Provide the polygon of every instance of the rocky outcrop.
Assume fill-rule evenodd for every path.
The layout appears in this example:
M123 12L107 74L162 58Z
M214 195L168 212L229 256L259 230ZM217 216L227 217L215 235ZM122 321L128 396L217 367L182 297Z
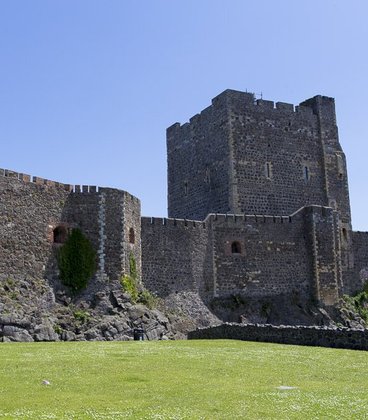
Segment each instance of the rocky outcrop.
M130 295L124 292L119 282L100 283L93 280L79 296L73 296L59 282L50 283L46 280L31 279L17 280L0 278L0 341L6 342L13 341L29 342L34 341L61 341L92 340L97 341L132 340L135 328L142 328L146 340L174 339L186 339L189 331L220 325L224 322L234 322L240 324L305 325L317 325L331 328L342 327L365 330L366 326L365 322L354 309L354 305L345 303L333 308L328 311L314 304L304 305L296 298L291 301L280 298L271 302L266 299L245 300L236 295L225 299L215 299L206 302L197 293L189 291L170 294L166 299L157 300L155 308L150 308L140 303L132 302Z
M45 280L28 279L21 281L2 279L0 283L0 341L21 341L25 342L38 341L57 341L94 340L98 341L123 340L132 340L134 328L143 328L145 339L153 340L173 338L169 320L166 316L157 309L151 309L141 304L133 303L129 295L123 291L119 283L105 285L104 290L95 291L96 284L79 297L72 297L66 289L60 288L56 290Z
M245 298L239 295L235 295L224 298L215 298L208 300L202 299L198 293L185 291L168 295L163 302L162 310L168 316L175 338L186 338L189 331L199 328L213 327L227 322L241 324L270 324L276 326L284 325L299 326L316 326L332 328L346 327L350 329L363 330L367 328L366 322L359 315L353 305L342 305L345 299L341 299L340 303L334 307L323 307L312 301L303 301L296 293L292 296L281 296L269 298Z

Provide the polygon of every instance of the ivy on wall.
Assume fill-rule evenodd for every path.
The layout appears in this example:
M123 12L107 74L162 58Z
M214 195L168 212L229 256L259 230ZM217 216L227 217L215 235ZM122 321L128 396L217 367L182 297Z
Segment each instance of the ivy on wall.
M129 260L129 275L124 275L121 279L121 283L123 290L129 294L133 303L140 303L145 305L151 309L155 308L157 304L157 300L155 296L154 296L140 284L138 277L137 269L136 265L136 261L133 254L131 254Z
M64 285L69 287L75 294L87 286L88 282L93 276L96 270L96 254L90 242L79 229L73 229L63 246L59 249L58 258L58 265L60 272L60 277Z
M121 284L123 288L123 290L127 292L131 297L131 298L134 303L137 302L139 296L138 283L137 275L136 262L134 257L131 253L129 260L129 275L124 275L121 279Z

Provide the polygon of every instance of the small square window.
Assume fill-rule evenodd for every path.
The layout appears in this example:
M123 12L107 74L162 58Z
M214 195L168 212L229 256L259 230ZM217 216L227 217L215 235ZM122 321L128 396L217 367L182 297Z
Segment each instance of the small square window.
M234 241L233 243L232 241L231 248L231 253L234 254L241 254L241 245L238 241Z

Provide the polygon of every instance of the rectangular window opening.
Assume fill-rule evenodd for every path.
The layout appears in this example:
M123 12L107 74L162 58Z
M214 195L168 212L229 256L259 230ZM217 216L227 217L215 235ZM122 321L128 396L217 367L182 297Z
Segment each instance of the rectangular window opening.
M305 181L309 181L310 177L310 173L309 168L308 166L304 166L303 173L304 173L304 177Z
M271 163L269 162L267 162L265 166L265 174L267 179L271 179L272 177L272 172Z
M210 184L211 179L210 178L210 172L209 168L206 169L205 178L205 182L208 184Z

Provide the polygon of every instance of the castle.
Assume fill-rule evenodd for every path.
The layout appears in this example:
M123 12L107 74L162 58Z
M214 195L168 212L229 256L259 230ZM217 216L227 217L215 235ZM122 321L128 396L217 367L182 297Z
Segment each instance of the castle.
M368 265L368 232L352 232L345 156L339 143L335 112L334 99L322 96L310 98L294 108L292 104L255 99L254 94L230 90L226 90L211 101L211 105L182 125L176 123L167 129L168 179L168 218L141 217L139 200L126 192L115 189L67 185L7 170L0 169L0 278L52 278L57 276L55 252L65 241L71 229L79 227L90 240L98 255L96 278L99 283L118 279L129 271L129 256L135 256L138 273L146 288L162 297L188 290L197 292L206 300L237 295L248 297L298 296L306 300L312 299L326 306L334 305L343 293L353 293L361 288L367 279Z

